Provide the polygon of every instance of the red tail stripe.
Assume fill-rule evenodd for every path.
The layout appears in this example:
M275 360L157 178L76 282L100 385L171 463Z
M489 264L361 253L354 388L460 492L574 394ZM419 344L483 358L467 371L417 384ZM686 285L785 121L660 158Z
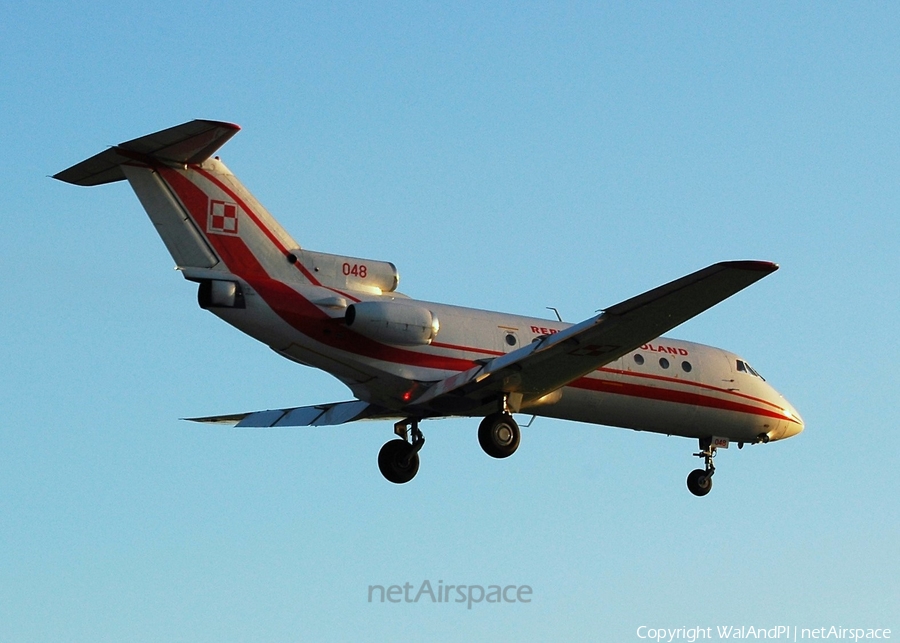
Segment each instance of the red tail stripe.
M283 245L278 237L266 226L255 212L228 186L212 173L198 166L194 167L196 172L211 182L224 192L238 204L246 214L271 242L285 257L289 254L287 248ZM295 265L301 272L313 285L322 286L312 273L307 270L302 264L296 261Z
M228 186L213 174L197 166L196 171L222 190L238 203L245 213L279 250L286 258L289 254L288 250L250 207ZM355 302L361 301L359 299L343 291L321 284L311 272L300 262L296 261L292 264L314 285L324 287Z
M262 277L268 276L264 268L246 245L243 239L237 236L216 234L203 234L219 257L231 271L245 278L255 275ZM163 179L176 194L200 231L206 231L209 202L209 197L203 190L180 172L166 167L159 167L158 171Z
M437 356L388 346L362 336L350 330L338 320L333 319L289 286L270 278L241 237L226 235L205 235L227 265L240 267L235 272L244 279L256 290L271 309L295 329L317 341L332 347L379 360L441 370L467 370L475 364L471 360ZM168 168L160 168L162 176L181 200L187 211L201 230L205 230L208 202L206 193L181 173Z

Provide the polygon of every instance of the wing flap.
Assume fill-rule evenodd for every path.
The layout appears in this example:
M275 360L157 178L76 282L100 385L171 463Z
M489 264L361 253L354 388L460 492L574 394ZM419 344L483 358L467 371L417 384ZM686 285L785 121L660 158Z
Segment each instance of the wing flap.
M283 409L268 410L245 413L193 418L184 418L190 421L209 424L233 425L237 428L269 428L319 426L333 426L366 419L402 419L404 416L360 400L349 401Z

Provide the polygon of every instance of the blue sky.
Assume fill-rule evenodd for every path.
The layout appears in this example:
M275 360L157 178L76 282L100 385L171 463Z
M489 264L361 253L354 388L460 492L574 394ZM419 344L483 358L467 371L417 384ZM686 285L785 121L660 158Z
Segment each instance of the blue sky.
M892 4L723 3L407 5L125 2L112 4L19 3L5 8L0 30L2 273L5 277L0 340L0 641L225 641L555 639L637 641L636 627L761 626L900 628L897 322L900 305L900 164L898 12ZM762 259L778 262L782 270L673 332L673 336L729 348L749 359L804 415L807 431L787 442L719 452L715 491L702 500L688 494L683 479L695 465L692 441L541 419L525 430L516 457L497 463L479 451L475 420L428 422L420 473L411 485L391 486L378 474L375 457L392 428L379 422L316 430L249 432L191 425L178 418L347 399L347 391L329 376L290 363L196 307L195 288L180 278L132 192L123 184L83 190L46 178L104 147L195 118L227 119L244 127L221 157L305 248L393 261L401 271L401 290L415 297L536 316L555 305L568 322L717 260ZM510 605L369 604L367 587L422 583L530 585L532 603Z

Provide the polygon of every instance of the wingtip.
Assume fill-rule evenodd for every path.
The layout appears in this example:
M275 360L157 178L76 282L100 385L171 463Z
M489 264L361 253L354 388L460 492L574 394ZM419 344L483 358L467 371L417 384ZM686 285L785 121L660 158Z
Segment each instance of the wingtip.
M235 123L227 121L222 121L214 119L196 119L198 121L216 125L222 127L236 131L240 131L242 129L241 126Z
M210 424L231 426L235 425L248 414L244 413L242 414L237 414L218 416L194 417L178 418L182 421L185 421L202 424L210 425Z
M758 260L742 260L740 261L733 261L723 262L723 265L743 270L748 270L771 273L779 269L779 265L773 262Z

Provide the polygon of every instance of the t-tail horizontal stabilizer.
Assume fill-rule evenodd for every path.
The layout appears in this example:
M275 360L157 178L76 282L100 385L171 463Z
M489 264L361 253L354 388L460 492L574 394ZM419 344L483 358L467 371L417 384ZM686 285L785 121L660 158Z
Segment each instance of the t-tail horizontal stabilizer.
M121 166L130 162L152 160L165 165L199 164L211 157L215 152L240 130L239 126L225 122L205 120L194 120L189 122L122 143L93 156L57 174L53 178L79 186L93 186L127 179Z

